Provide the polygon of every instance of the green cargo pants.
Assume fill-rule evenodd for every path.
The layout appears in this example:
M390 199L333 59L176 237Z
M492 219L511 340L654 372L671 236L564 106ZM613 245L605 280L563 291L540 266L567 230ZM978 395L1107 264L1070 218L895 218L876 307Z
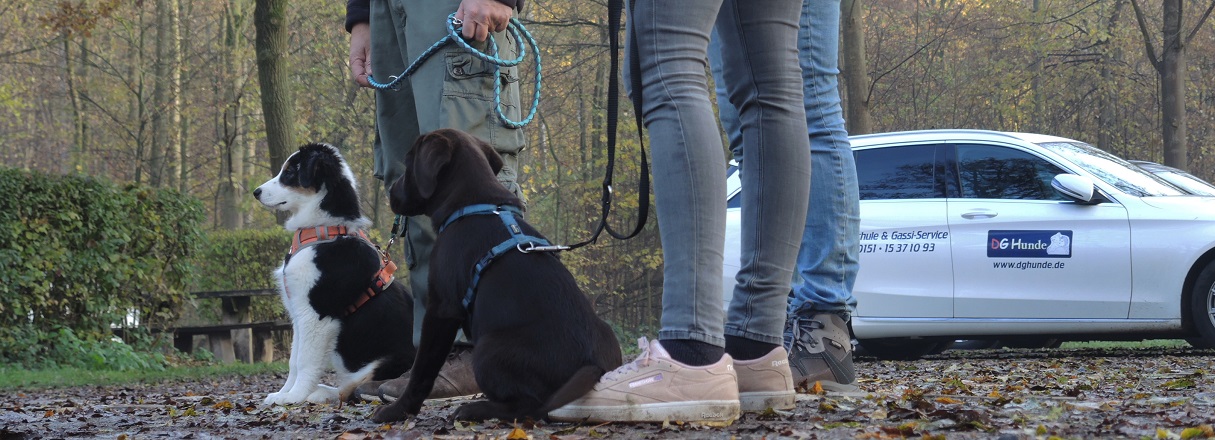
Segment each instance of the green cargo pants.
M499 121L495 111L492 66L468 53L461 45L447 44L400 84L399 90L377 90L376 95L376 135L374 145L375 174L388 188L404 171L404 157L420 134L441 128L458 128L487 141L502 155L505 165L498 176L500 182L522 199L522 192L517 182L517 153L524 148L523 130L507 127ZM446 24L449 15L457 10L460 0L371 0L370 18L372 75L380 82L389 82L390 76L400 74L423 53L447 34ZM409 268L411 292L415 299L414 342L416 347L420 336L420 328L427 303L429 260L436 234L428 217L409 217L407 221L406 261L413 263ZM504 114L512 120L521 120L521 114L517 68L501 68L501 101ZM519 49L506 32L493 34L502 59L514 59ZM473 46L483 50L487 43L471 41Z

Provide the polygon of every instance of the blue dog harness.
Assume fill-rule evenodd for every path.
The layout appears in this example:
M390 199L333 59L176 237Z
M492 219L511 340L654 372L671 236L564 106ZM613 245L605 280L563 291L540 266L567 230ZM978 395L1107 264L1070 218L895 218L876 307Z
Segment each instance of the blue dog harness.
M554 252L568 249L568 246L552 245L544 238L524 234L516 218L522 212L519 208L509 205L475 204L459 209L452 214L439 229L439 233L454 222L466 216L479 215L497 215L511 236L507 239L494 247L474 264L468 288L462 303L466 311L471 314L477 286L482 273L492 262L496 258L514 249L522 253L541 252Z

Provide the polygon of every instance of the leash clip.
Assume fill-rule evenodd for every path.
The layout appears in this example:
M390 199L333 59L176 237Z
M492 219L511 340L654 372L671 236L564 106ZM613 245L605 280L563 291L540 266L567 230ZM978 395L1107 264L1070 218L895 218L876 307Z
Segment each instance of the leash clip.
M532 242L528 242L526 243L520 243L516 245L516 249L522 253L541 252L552 252L568 250L571 247L564 245L557 245L539 246Z

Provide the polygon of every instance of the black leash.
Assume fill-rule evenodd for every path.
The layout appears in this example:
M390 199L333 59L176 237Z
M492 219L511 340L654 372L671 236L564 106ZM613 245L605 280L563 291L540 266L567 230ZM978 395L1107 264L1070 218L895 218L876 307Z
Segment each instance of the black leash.
M600 221L592 237L583 242L568 246L568 249L575 249L595 242L603 231L607 231L613 238L625 240L635 237L643 230L649 215L650 174L643 133L640 65L634 26L628 28L635 44L630 44L630 63L633 91L632 97L636 127L639 135L641 157L638 196L638 221L634 229L628 234L621 234L612 229L607 220L611 211L612 187L615 158L617 124L619 105L619 38L624 0L609 0L609 26L610 68L611 74L608 87L607 131L608 145L608 162L602 186L601 209ZM630 6L635 5L635 0L630 0Z

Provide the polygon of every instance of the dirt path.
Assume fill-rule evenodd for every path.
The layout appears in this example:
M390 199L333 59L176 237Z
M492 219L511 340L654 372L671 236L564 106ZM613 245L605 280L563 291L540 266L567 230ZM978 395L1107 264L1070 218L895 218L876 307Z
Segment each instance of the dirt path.
M265 394L281 387L282 375L237 377L201 382L175 382L134 386L31 390L0 396L0 439L81 438L132 439L156 438L233 439L262 438L530 438L534 439L667 438L947 438L1020 439L1043 438L1215 438L1215 352L1184 349L1092 350L1000 350L952 351L920 361L898 362L857 359L863 394L799 395L797 409L788 413L749 414L729 427L609 424L597 425L491 423L466 425L445 421L460 401L431 401L421 416L405 424L377 425L366 420L374 405L264 407L259 405Z

